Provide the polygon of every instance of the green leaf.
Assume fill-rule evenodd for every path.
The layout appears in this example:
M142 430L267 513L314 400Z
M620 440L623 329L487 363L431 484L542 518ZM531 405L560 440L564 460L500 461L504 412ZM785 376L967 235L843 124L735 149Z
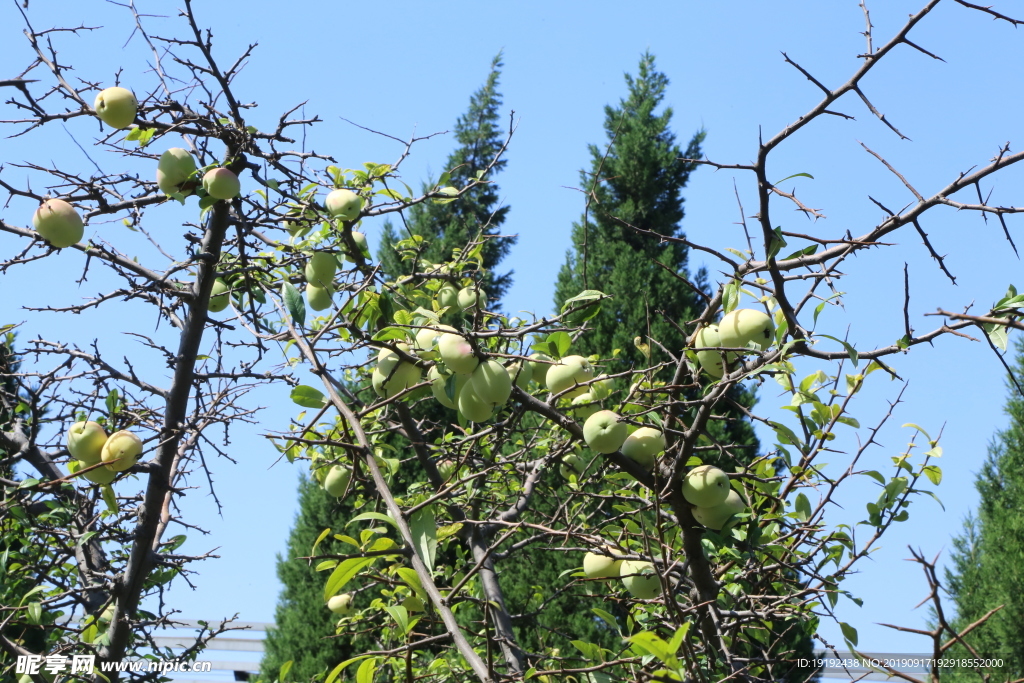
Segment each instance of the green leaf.
M102 496L108 510L114 513L118 512L118 507L115 493L109 484L105 484L100 487Z
M564 321L570 325L579 325L593 318L601 312L601 302L607 295L597 290L586 290L565 301L560 311L561 315L565 316ZM567 314L573 308L578 309Z
M801 257L815 254L818 248L818 245L811 245L809 246L794 252L783 259L784 260L789 260ZM820 307L824 307L824 301L820 306Z
M795 507L795 511L798 515L801 521L807 521L810 519L812 512L809 500L805 494L801 493L796 497Z
M602 661L601 654L601 648L595 644L580 640L574 640L570 642L589 660L597 662Z
M374 676L377 666L378 658L374 657L366 660L362 663L357 671L356 678L356 683L373 683Z
M932 465L924 465L923 471L932 484L939 485L942 479L942 471L938 466Z
M774 259L778 252L788 244L782 234L781 227L775 227L772 232L772 236L768 248L767 258L769 261Z
M800 177L806 177L814 180L814 176L808 173L804 172L799 172L801 173L796 173L780 180L773 184L777 185L790 179Z
M301 295L295 287L285 280L282 286L282 291L281 293L285 306L295 323L300 326L304 325L306 311L304 302Z
M310 553L311 556L315 556L318 547L323 540L331 533L331 529L327 528L321 532L312 547Z
M290 393L291 400L298 405L303 407L315 409L320 409L327 403L325 395L320 391L313 387L301 385L294 388Z
M723 313L727 314L728 313L735 309L739 302L739 283L732 281L723 288Z
M379 341L408 340L408 331L402 328L396 327L386 327L372 336L373 340ZM399 310L398 313L408 313L403 310Z
M39 625L42 623L42 605L38 602L32 602L27 607L27 618L30 624Z
M459 192L457 188L448 186L450 187L444 187L436 190L437 193L449 198L432 199L433 203L438 204L447 204L455 201Z
M854 646L857 646L858 642L858 634L855 628L844 622L840 622L840 626L844 637Z
M136 127L129 132L124 139L126 141L134 141L138 140L142 132L142 128Z
M437 545L436 526L433 510L433 506L427 506L415 512L410 519L410 529L412 534L414 546L426 565L429 571L433 571Z
M609 627L621 634L621 631L613 615L599 608L591 608L591 611L608 624Z
M288 675L294 663L294 660L289 660L281 666L279 671L278 680L282 683L287 680Z
M414 569L407 567L400 567L396 570L399 576L416 594L425 603L429 602L429 597L423 588L419 576Z
M857 367L859 358L858 353L851 344L845 341L829 335L820 335L821 337L833 340L841 344L846 350L854 367Z
M324 683L333 683L345 668L354 663L368 658L371 655L359 655L359 656L346 660L335 667L330 673L325 680Z
M373 564L377 558L351 558L342 562L334 569L325 586L324 595L325 602L335 595L353 578L363 569L369 565Z
M372 519L385 522L391 525L397 529L398 528L396 522L390 517L382 513L372 512L366 512L358 515L349 520L346 524L346 526L354 522L361 521L368 519Z
M572 342L570 335L566 332L560 331L548 335L545 341L548 347L548 352L552 357L561 359L569 350Z
M117 414L120 410L120 405L119 394L116 388L111 390L105 400L105 404L109 414L112 416Z

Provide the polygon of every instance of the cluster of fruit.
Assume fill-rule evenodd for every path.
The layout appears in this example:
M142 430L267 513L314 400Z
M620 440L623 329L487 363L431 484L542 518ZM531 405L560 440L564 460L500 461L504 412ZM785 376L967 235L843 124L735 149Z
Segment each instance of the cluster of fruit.
M100 484L110 484L118 473L127 470L136 464L144 446L140 438L130 431L122 430L108 436L102 425L93 421L75 423L67 433L66 441L67 449L76 460L70 462L69 469L73 474L82 469L103 463L103 467L95 467L86 471L81 475L90 481Z
M661 592L661 582L653 563L641 560L621 560L622 553L612 546L605 546L600 553L589 552L584 556L583 565L584 573L588 578L603 579L620 578L628 592L636 599L655 599Z
M692 511L695 519L704 526L714 530L721 530L733 515L743 512L747 506L741 495L731 488L728 476L723 470L708 464L694 468L687 473L682 485L683 497L694 507Z
M731 352L724 353L717 348L750 348L752 344L761 352L766 351L774 341L775 327L772 318L762 311L751 309L736 309L725 315L719 324L706 326L699 330L694 340L694 349L701 367L711 378L720 379L724 375L727 367L735 361L737 353Z

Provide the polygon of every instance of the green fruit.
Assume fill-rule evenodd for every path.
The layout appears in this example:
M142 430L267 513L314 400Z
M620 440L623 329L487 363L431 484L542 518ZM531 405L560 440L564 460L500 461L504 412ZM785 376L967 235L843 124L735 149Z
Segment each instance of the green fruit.
M240 181L237 175L229 169L222 167L218 167L206 172L202 180L202 186L209 196L219 200L229 200L235 198L240 192Z
M507 402L511 394L512 388L512 382L505 368L494 360L488 360L479 364L466 383L465 388L470 390L485 403L489 405L489 412Z
M345 221L352 221L358 217L362 207L362 199L355 193L346 189L336 189L328 194L325 201L325 206L328 213L333 217Z
M460 309L464 311L472 309L477 309L482 310L486 307L487 301L486 291L476 285L472 285L459 291L457 295L457 304Z
M366 237L364 233L353 230L350 232L353 241L360 252L364 259L368 257L369 253ZM357 263L353 255L346 250L343 255L346 260L353 263Z
M436 465L438 472L443 481L447 481L455 474L458 468L458 464L456 462L449 459L445 459L438 462Z
M472 347L464 337L453 333L443 333L437 338L437 349L443 362L450 371L458 374L471 375L480 362L474 354Z
M458 299L459 291L452 284L444 284L439 290L437 294L437 300L440 308L450 308L456 306L458 303Z
M624 560L620 567L620 575L626 588L633 597L640 599L655 599L661 594L661 582L652 562Z
M111 87L103 90L95 97L94 108L98 117L106 124L116 129L124 129L133 123L136 117L138 105L137 99L131 91L120 87Z
M718 325L709 325L699 330L695 338L694 346L700 366L707 374L716 379L720 379L725 374L725 364L723 355L720 351L708 350L700 350L709 347L722 347Z
M531 372L523 368L521 362L517 361L505 366L506 371L514 384L524 391L528 391L529 383L531 376Z
M122 472L132 467L137 463L143 448L143 444L139 437L126 429L115 433L109 437L105 443L101 452L101 459L105 464L107 469L113 472Z
M533 353L528 357L533 360L527 362L527 368L531 374L531 379L538 384L545 385L547 372L553 365L550 363L540 361L552 361L551 357L542 353Z
M728 475L719 468L708 465L703 465L692 469L685 477L682 484L682 492L684 497L690 504L706 508L716 506L724 502L731 490Z
M596 401L591 393L587 392L573 399L571 403L571 411L576 420L586 420L601 409L600 403Z
M563 457L559 468L559 472L564 479L571 480L571 475L581 476L586 469L586 463L578 456L574 454L570 454Z
M724 317L719 325L719 337L723 347L745 347L753 341L763 353L774 342L774 324L771 318L762 311L751 309L737 309L732 311Z
M220 313L228 307L230 300L230 287L222 278L217 278L215 281L211 290L211 294L208 305L208 311L214 313Z
M442 332L456 332L455 328L447 325L438 325L434 326L425 326L417 332L415 339L415 352L420 357L429 360L433 360L438 359L439 355L436 349L436 340Z
M72 205L61 199L50 199L43 203L35 212L32 219L33 226L42 238L56 248L64 248L77 243L81 240L84 234L84 225L81 217Z
M545 379L548 390L553 393L560 394L578 384L589 381L593 377L594 368L586 358L578 355L565 356L556 364L549 366ZM589 387L579 386L562 397L570 399L587 392Z
M343 594L337 595L330 598L327 603L328 609L332 612L343 616L351 613L354 609L353 604L353 596L347 592Z
M77 422L68 431L66 440L68 450L72 456L87 465L91 465L100 462L102 450L107 438L107 434L101 425L96 422L91 421L87 422Z
M659 430L649 427L641 427L627 437L624 442L621 449L623 454L635 461L647 470L653 469L657 455L665 450L666 442L663 433Z
M401 359L399 355L390 349L385 348L380 351L372 379L373 387L378 396L389 398L419 383L423 373L420 368L412 363ZM411 350L407 344L400 343L396 346L405 353L410 354Z
M623 561L615 558L619 556L611 546L604 546L605 555L591 552L586 553L583 560L583 568L585 575L589 578L619 578Z
M180 193L186 196L192 194L192 189L182 190L181 185L187 181L197 169L195 161L191 154L186 150L181 148L170 148L162 154L157 166L156 181L161 191L168 195Z
M322 311L328 309L332 305L333 289L329 287L321 287L311 284L307 284L306 291L307 302L310 308L315 311Z
M337 268L337 261L335 257L332 253L319 251L314 251L304 269L304 272L307 283L323 288L331 287Z
M472 391L468 380L458 397L457 404L459 412L468 420L475 422L483 422L491 418L493 408L492 404L480 397Z
M447 395L445 387L448 380L452 375L446 375L441 373L437 366L432 366L428 371L427 377L431 384L431 389L434 396L442 405L451 409L457 410L457 405L458 397L462 389L470 375L463 375L455 374L454 399L449 399Z
M608 454L619 450L627 437L628 429L627 424L619 421L619 415L609 410L601 410L590 416L586 421L583 428L584 438L589 447L599 453Z
M92 483L101 484L110 484L116 477L117 473L110 470L105 467L99 467L82 474L81 476ZM92 465L77 460L71 460L68 465L69 473L74 474Z
M747 507L746 503L736 491L730 489L724 502L710 507L693 507L693 517L701 524L713 530L721 530L726 524L732 515L742 513Z
M349 467L340 465L333 465L324 478L323 487L330 495L337 497L342 496L347 489L353 473Z
M595 400L604 400L610 396L614 387L614 381L606 375L602 374L592 381L589 387L589 392Z

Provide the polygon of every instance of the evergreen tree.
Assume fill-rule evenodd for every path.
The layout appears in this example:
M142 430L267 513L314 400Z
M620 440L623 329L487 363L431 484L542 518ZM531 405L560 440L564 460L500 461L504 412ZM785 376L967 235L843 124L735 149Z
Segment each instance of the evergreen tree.
M1016 386L1011 384L1005 410L1009 418L1008 428L998 431L989 445L987 457L976 477L975 485L980 497L978 511L965 520L963 534L954 539L951 568L946 569L946 585L956 607L956 616L952 626L959 632L994 608L1003 605L985 624L971 632L966 639L980 656L1004 658L1008 667L1002 672L1013 678L1024 678L1024 566L1020 563L1024 549L1024 400ZM1018 378L1024 375L1024 343L1018 343L1014 374ZM948 656L971 657L966 650L959 647ZM960 676L977 676L972 672L960 672Z
M511 273L498 274L494 269L509 252L516 240L510 237L495 238L509 211L509 206L498 206L498 187L492 182L479 184L452 203L425 202L413 206L397 229L390 223L385 224L381 247L377 253L384 273L393 278L410 273L413 266L423 260L438 264L450 260L454 249L462 248L479 233L488 238L483 251L483 267L488 271L482 283L492 301L499 301L511 283ZM439 185L463 188L491 165L504 143L499 116L499 108L502 102L498 87L502 64L500 53L493 60L490 73L484 85L472 95L468 111L459 118L455 126L455 139L460 145L448 158L445 173L438 183L424 183L424 192ZM397 243L414 235L425 237L425 247L416 261L403 261ZM486 180L504 168L507 162L504 158L492 166Z

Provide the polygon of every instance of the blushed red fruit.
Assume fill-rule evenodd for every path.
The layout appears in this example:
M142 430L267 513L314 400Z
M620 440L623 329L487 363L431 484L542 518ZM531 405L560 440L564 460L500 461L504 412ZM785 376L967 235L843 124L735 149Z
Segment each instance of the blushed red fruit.
M81 217L72 205L61 199L50 199L45 202L35 211L32 221L35 229L48 243L57 248L64 248L77 243L81 240L84 234L84 225Z
M479 359L474 355L472 347L468 341L460 335L452 333L442 333L437 340L437 349L441 358L448 370L457 374L471 375L479 363Z
M359 215L362 205L362 199L355 193L346 189L336 189L328 194L325 201L325 207L330 215L335 218L346 221L350 221L356 219Z
M205 191L212 197L219 200L229 200L235 198L240 192L240 181L237 175L229 169L223 167L219 167L210 170L204 175L202 183Z
M117 129L124 129L133 123L136 117L138 106L137 99L131 91L121 87L111 87L105 89L98 94L94 102L94 109L101 120L108 125Z

